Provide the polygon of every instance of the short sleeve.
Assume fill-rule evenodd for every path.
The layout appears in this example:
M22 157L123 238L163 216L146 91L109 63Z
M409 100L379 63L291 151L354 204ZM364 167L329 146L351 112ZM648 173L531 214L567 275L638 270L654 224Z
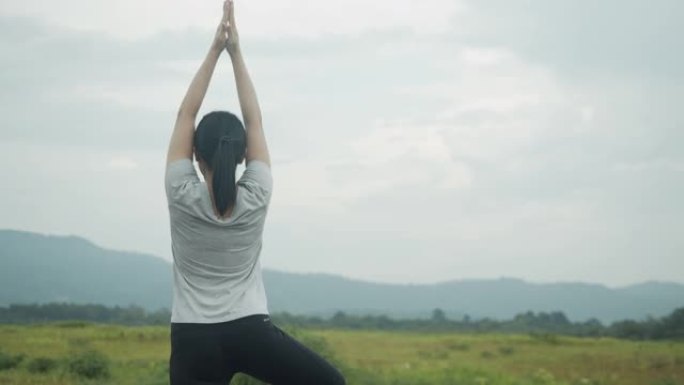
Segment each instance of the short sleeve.
M181 158L173 161L166 165L165 180L165 187L168 203L181 202L191 200L192 196L195 192L195 188L200 182L191 159L187 158Z
M248 191L250 195L260 203L266 205L270 202L270 198L272 193L273 181L270 166L265 162L258 160L252 160L247 163L246 168L237 184L243 187Z

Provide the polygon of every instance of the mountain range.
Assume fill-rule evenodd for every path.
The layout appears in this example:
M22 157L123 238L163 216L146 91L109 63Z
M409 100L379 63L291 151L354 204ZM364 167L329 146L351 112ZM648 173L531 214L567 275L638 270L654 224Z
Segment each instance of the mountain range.
M528 311L541 312L562 311L572 321L582 321L594 318L606 323L624 319L642 319L667 315L674 309L684 306L684 284L652 281L618 288L611 288L598 284L576 282L536 284L513 278L456 280L432 284L395 284L375 283L326 274L301 274L264 269L264 276L270 311L325 316L341 311L352 314L384 314L397 318L428 318L435 308L440 308L451 318L459 319L466 315L472 318L509 319L520 313ZM75 236L58 236L12 230L0 230L0 307L14 303L45 303L54 302L95 303L111 306L138 305L148 310L171 309L172 287L172 263L161 258L147 254L104 249L83 238Z

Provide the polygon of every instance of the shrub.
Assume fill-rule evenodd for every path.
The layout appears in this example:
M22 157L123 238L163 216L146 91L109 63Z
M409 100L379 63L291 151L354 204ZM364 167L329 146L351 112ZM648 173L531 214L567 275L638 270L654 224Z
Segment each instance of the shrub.
M45 357L37 357L28 362L27 366L27 370L32 373L44 373L48 372L57 366L57 361L51 358Z
M78 376L90 379L97 378L106 378L110 376L109 365L109 360L104 354L96 350L88 349L77 353L68 359L68 368L70 372Z
M652 383L654 385L678 385L678 381L677 383L674 379L659 379Z
M91 344L91 339L84 337L68 337L67 340L68 345L75 351L79 351L88 350L92 349Z
M670 362L666 357L652 357L649 361L648 366L653 369L664 369L669 366Z
M25 357L26 356L22 354L14 355L0 351L0 370L6 370L14 368L18 366Z
M532 339L546 344L553 345L557 345L561 342L559 336L555 334L542 332L542 333L537 332L533 332L529 334Z
M53 323L54 326L61 328L84 328L90 326L92 326L92 322L77 320L67 320L63 321L58 321Z
M456 341L450 341L446 344L446 348L450 350L463 351L467 351L470 349L470 345L468 343Z
M515 351L515 349L511 346L500 346L498 350L501 355L510 355L514 353Z

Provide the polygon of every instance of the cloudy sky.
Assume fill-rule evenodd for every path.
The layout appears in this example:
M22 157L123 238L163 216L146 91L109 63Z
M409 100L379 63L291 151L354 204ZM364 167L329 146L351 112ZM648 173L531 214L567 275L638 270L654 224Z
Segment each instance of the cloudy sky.
M422 283L465 278L519 277L534 282L579 281L618 286L649 280L684 281L684 109L684 50L682 46L684 2L677 0L634 1L462 0L323 0L312 2L285 0L237 0L236 14L246 60L258 93L272 157L275 188L265 232L264 267L288 271L329 273L384 282ZM3 120L0 130L0 228L83 236L104 247L152 253L170 261L170 237L163 181L165 154L176 110L193 75L210 44L220 14L221 0L60 0L1 1L0 10L0 110ZM218 109L239 110L228 57L221 58L201 113Z

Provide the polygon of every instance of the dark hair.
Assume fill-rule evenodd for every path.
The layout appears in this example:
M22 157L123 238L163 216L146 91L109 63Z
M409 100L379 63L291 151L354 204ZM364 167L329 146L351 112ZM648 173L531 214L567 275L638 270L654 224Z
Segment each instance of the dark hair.
M235 177L237 164L241 162L245 154L246 144L246 136L243 124L237 116L227 111L214 111L205 115L200 121L194 134L194 144L197 157L205 162L208 168L213 171L212 182L212 188L217 210L220 216L224 215L228 208L234 204L237 191Z

